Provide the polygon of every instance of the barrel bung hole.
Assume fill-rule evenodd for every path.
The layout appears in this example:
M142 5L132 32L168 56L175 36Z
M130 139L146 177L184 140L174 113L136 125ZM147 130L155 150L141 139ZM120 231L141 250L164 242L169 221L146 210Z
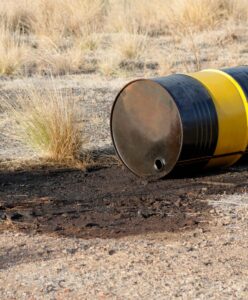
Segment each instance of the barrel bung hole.
M165 160L162 158L157 158L156 160L155 158L154 165L155 170L159 172L163 170L165 166Z

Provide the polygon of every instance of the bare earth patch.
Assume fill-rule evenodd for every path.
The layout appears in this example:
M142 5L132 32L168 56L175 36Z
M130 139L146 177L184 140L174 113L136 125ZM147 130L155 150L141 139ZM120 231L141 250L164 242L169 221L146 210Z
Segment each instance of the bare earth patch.
M248 241L247 237L248 205L246 190L248 173L246 165L240 165L229 169L204 175L192 174L188 177L177 174L173 178L152 182L140 180L125 169L118 167L94 169L84 172L77 170L50 169L12 172L2 171L0 175L0 242L0 287L1 299L27 299L31 298L52 299L122 299L201 298L222 299L234 296L239 299L246 299L248 295L248 285L247 281L248 265L247 253Z

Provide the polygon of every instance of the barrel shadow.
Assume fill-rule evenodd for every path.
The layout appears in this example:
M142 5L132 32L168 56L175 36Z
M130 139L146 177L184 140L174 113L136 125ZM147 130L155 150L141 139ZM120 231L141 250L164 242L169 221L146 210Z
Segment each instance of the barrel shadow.
M247 168L242 165L217 173L206 173L202 176L184 177L176 177L150 182L137 178L124 168L116 166L94 169L86 171L62 169L33 170L17 172L11 172L1 171L0 176L0 230L10 229L36 233L85 238L117 238L125 236L143 234L151 232L175 232L202 226L208 222L210 206L208 204L208 200L213 194L243 192L246 186Z

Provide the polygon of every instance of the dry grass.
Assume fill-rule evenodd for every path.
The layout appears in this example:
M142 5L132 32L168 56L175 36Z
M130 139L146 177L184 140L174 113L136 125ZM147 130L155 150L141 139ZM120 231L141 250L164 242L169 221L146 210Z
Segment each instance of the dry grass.
M57 162L63 163L70 162L74 162L78 160L85 140L83 134L82 117L82 113L75 100L71 90L64 91L58 90L52 80L52 88L42 90L33 85L25 87L21 86L18 92L16 92L14 101L7 96L1 96L1 105L3 110L5 110L7 117L11 124L8 128L8 133L11 137L15 136L19 140L35 150L39 156Z
M118 36L114 41L112 45L112 51L116 52L122 60L123 59L136 60L140 58L144 55L147 44L148 39L147 39L146 35L140 35L136 33L123 33Z
M23 0L19 1L13 0L2 0L0 4L0 19L2 24L7 25L12 31L29 34L33 33L37 35L47 35L51 37L71 35L83 35L86 31L89 33L98 29L104 16L103 12L105 1L103 0L76 0L72 1L68 0L35 0L37 1L29 0Z
M9 31L5 27L1 27L3 28L0 28L0 75L3 74L9 75L16 74L20 73L22 65L25 64L28 52L28 49L26 45L22 43L18 36L15 36L11 35Z
M141 32L148 32L150 35L165 34L169 31L182 33L190 28L196 30L205 30L220 25L228 19L235 19L237 22L241 20L247 21L248 8L246 0L176 0L172 1L166 0L156 0L152 1L144 0L135 0L131 1L125 0L121 0L117 2L111 1L112 4L108 14L107 23L109 31L114 31L121 32L126 31L133 32L134 28Z
M0 5L0 72L7 75L14 74L28 75L37 73L46 74L50 72L55 75L70 74L84 72L92 61L99 60L99 73L120 74L114 70L108 70L119 66L113 63L108 67L103 59L110 54L119 59L141 60L146 56L151 59L148 49L155 56L164 50L157 45L157 49L151 49L152 43L148 43L150 39L170 36L182 38L186 36L191 37L190 33L206 32L210 30L226 30L228 24L232 24L233 28L239 24L247 26L248 8L246 0L155 0L151 1L147 0L62 0L1 0ZM198 53L199 49L193 49L194 53ZM111 54L116 51L118 55ZM87 62L88 57L93 58ZM114 42L106 42L106 39ZM194 54L196 62L198 58ZM119 37L115 38L117 32ZM199 62L195 63L200 67ZM171 52L175 48L171 47Z
M83 68L85 61L85 52L82 48L80 44L73 45L64 49L50 40L44 39L39 43L39 49L35 53L33 57L33 62L35 62L36 72L40 74L47 74L49 73L55 75L63 75L73 73L78 73Z
M221 5L221 1L211 0L177 0L170 6L170 13L167 18L170 20L170 26L174 31L183 33L189 30L205 30L217 25L221 18L222 10Z
M149 32L151 34L164 33L167 26L167 22L164 18L167 10L163 10L165 9L169 2L168 0L156 0L152 1L142 0L134 0L130 1L124 0L118 1L111 1L111 5L108 12L108 16L106 20L106 29L111 32L126 32L133 33L136 31L139 33Z
M95 50L98 46L99 39L96 34L99 30L103 21L104 15L104 0L76 0L72 1L66 0L36 0L38 1L27 0L18 2L14 0L4 0L0 2L0 48L1 60L8 61L9 67L1 67L1 73L8 75L18 68L21 67L24 74L27 69L29 74L31 65L38 66L30 72L33 73L45 69L45 73L51 72L58 75L70 73L76 73L80 71L83 65L83 52ZM23 45L17 44L16 40L20 41L25 40L26 48L29 49L28 55L29 61L22 60Z
M110 77L120 73L120 63L121 61L119 55L115 53L109 53L109 55L103 56L103 57L98 63L98 68L101 74L102 75Z

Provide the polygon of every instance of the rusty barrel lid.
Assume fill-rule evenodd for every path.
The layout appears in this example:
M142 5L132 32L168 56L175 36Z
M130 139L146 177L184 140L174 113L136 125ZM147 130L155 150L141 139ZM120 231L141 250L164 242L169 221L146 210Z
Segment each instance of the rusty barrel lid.
M181 152L183 140L183 136L182 121L176 104L169 92L158 83L152 80L146 79L140 79L127 84L116 97L112 110L111 117L111 130L112 140L117 153L124 164L136 175L143 177L155 179L160 178L166 175L173 169L177 162Z

